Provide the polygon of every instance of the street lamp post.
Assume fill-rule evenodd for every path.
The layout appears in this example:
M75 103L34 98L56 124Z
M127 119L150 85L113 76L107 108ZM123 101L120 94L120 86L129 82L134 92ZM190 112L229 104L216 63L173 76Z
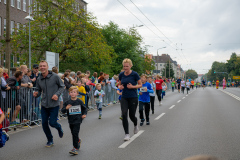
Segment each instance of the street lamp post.
M30 29L31 31L30 22L35 20L32 18L34 17L31 17L30 13L31 15L30 10L31 6L30 5L30 0L29 1L29 15L24 18L27 20L29 20L29 69L31 69L31 33Z
M157 50L157 75L158 73L159 60L158 50L165 48L166 48L166 46L158 49ZM165 71L165 73L166 73L166 72Z

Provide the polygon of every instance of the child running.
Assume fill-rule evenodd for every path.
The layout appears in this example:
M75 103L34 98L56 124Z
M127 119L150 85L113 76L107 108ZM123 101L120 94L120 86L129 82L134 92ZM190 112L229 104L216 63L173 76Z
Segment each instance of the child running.
M155 92L154 92L156 88L156 85L153 81L152 77L150 75L148 78L148 82L150 83L153 90L153 93L149 93L150 97L150 102L151 106L152 114L154 114L154 108L155 96Z
M118 87L117 92L118 96L119 94L119 99L118 97L120 104L121 107L121 101L122 91L124 90L120 90ZM121 116L118 118L122 120L123 118L122 117L122 113Z
M217 78L216 83L216 89L220 88L219 87L219 80Z
M183 94L184 94L185 86L185 82L182 78L181 85L181 86Z
M187 79L186 85L187 91L187 95L188 93L188 92L190 89L190 85L192 86L191 87L193 86L191 84L193 83L188 82L190 81L188 80Z
M82 80L80 79L78 79L77 84L78 86L77 87L79 94L77 97L78 98L81 100L82 100L82 101L85 105L85 98L86 92L85 88L82 84Z
M68 153L75 155L79 154L78 153L77 151L80 149L81 145L81 140L79 137L80 126L84 118L86 118L87 112L86 106L84 104L81 100L77 98L78 92L78 88L75 86L73 86L69 88L69 94L71 98L68 100L63 104L62 113L66 113L67 111L69 125L72 135L73 142L73 146L74 148Z
M96 97L95 103L96 101L97 108L99 111L99 118L97 119L101 119L102 115L102 99L105 95L104 91L102 90L101 89L101 84L99 83L97 84L96 85L96 90L94 94L95 99Z
M137 89L139 90L140 97L139 95L139 111L141 122L140 121L140 126L142 126L145 120L144 118L143 111L144 109L145 111L146 121L146 125L150 125L149 119L150 103L150 97L149 93L153 93L153 90L150 83L148 82L147 81L147 77L146 75L142 75L141 78L142 84L142 88Z
M162 85L162 100L163 98L166 94L167 86L165 82L163 82Z

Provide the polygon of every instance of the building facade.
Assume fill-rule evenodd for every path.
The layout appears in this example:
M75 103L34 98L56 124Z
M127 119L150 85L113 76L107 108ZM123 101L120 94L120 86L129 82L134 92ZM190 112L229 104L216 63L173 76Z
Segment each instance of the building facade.
M10 29L11 33L15 32L20 26L20 24L24 24L28 23L28 20L25 20L25 17L28 16L31 11L29 6L35 1L33 0L9 0L10 4ZM0 40L6 39L4 38L4 34L6 30L6 4L7 0L0 0ZM86 12L87 10L87 2L86 2L83 0L76 0L78 9L84 9ZM6 55L2 54L0 56L0 64L1 66L5 66L5 56ZM15 61L16 62L17 61L17 57L11 56L11 62ZM11 67L15 67L13 63L12 62ZM0 46L1 48L1 44L0 42Z

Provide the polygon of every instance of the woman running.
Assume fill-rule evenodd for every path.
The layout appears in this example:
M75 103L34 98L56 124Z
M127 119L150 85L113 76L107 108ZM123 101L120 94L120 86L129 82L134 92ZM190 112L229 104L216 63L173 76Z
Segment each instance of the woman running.
M128 109L129 111L129 116L131 120L134 124L134 134L137 134L139 130L137 123L137 119L135 115L138 104L138 98L137 89L142 87L142 83L140 78L137 72L131 70L131 68L133 65L131 60L126 58L126 59L123 60L123 66L124 72L121 72L119 75L119 89L122 90L121 104L122 116L122 122L125 133L125 136L124 141L126 141L130 140L129 130L128 117Z
M156 93L158 97L159 103L159 105L162 105L161 97L162 91L162 83L165 81L163 81L161 76L157 75L157 78L154 83L156 84Z
M224 76L223 83L223 89L226 89L226 81Z
M185 86L185 82L183 78L181 82L182 93L184 94Z

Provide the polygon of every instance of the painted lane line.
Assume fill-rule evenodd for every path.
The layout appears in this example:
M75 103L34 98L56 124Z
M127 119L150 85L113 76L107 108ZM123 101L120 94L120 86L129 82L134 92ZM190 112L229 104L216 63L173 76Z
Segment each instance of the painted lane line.
M187 94L186 96L188 96Z
M162 114L155 118L154 120L159 120L163 115L164 117L165 113L162 113Z
M119 148L125 148L126 147L138 137L144 132L144 130L140 130L139 132L131 137L129 141L124 142L123 144L118 147Z
M180 100L178 101L176 102L178 103L182 101Z
M173 105L168 109L171 109L175 107L175 105Z
M185 97L181 98L184 99L185 99Z

